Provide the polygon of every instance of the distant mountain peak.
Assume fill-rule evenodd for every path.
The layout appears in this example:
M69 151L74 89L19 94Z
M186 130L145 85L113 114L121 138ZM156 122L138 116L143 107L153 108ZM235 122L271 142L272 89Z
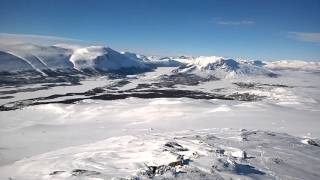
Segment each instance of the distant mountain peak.
M235 78L239 77L256 75L273 77L277 75L270 70L266 69L267 68L257 66L252 63L245 63L241 61L222 57L218 56L201 56L191 60L190 60L188 64L184 67L181 68L176 72L181 73L195 74L204 77L229 78Z

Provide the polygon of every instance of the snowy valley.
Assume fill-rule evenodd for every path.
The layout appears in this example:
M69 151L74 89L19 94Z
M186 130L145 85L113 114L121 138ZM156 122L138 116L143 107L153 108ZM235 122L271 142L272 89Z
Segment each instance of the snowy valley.
M46 46L26 43L2 46L0 52L0 179L21 180L56 179L221 179L318 179L320 175L320 62L296 61L271 61L247 60L213 56L192 56L162 57L148 56L127 52L119 52L108 47L59 44Z

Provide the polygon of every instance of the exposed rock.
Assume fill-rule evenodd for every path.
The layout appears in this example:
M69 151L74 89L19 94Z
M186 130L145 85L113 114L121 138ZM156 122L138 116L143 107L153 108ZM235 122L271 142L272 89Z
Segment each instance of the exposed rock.
M179 144L175 142L168 142L163 146L165 146L165 150L169 150L180 151L189 151L187 150L189 149L185 148Z
M320 145L315 141L311 139L307 138L307 139L302 140L302 143L311 145L320 147Z

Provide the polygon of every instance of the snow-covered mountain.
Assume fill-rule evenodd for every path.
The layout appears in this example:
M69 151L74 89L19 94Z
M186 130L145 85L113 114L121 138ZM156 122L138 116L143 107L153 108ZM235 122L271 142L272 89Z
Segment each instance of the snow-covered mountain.
M177 72L180 73L194 74L205 77L228 78L246 76L262 76L275 77L276 73L259 65L258 61L237 61L233 59L228 59L223 57L213 56L204 57L206 56L201 56L188 61L190 62L186 64L186 66L179 68Z
M172 57L163 57L163 58L155 56L147 56L133 53L129 52L123 52L121 53L128 57L134 60L141 60L146 64L153 67L178 67L184 65L184 62L182 62Z
M186 76L195 75L203 78L216 79L235 78L253 76L275 77L279 74L274 71L286 69L295 70L320 71L320 62L290 61L279 61L271 62L252 60L233 59L215 56L204 56L194 57L190 56L162 57L148 56L137 54L130 52L118 52L108 47L100 46L69 45L65 44L51 45L49 46L26 43L4 46L0 46L0 74L24 74L21 72L26 72L36 74L40 77L52 77L74 75L94 75L108 73L127 74L131 74L150 71L158 67L177 67L172 73Z
M126 68L147 69L148 69L148 66L143 63L141 59L135 59L129 58L126 56L110 48L108 48L101 46L89 46L91 47L80 48L75 50L72 55L71 54L70 60L73 64L75 69L79 70L86 69L91 69L104 71L108 72L109 71L113 71Z
M46 71L79 71L79 73L85 70L100 72L120 71L126 69L130 69L130 73L134 70L139 71L144 71L151 68L139 59L132 59L110 48L99 46L80 47L68 46L42 46L30 44L22 44L18 45L12 46L0 49L0 60L1 64L0 71L12 72L31 71L39 72L43 75L47 75Z
M4 48L2 48L2 52L10 53L11 54L19 58L24 60L26 64L28 64L32 66L34 71L35 70L40 71L42 70L49 69L53 70L58 69L65 69L72 68L73 64L69 61L69 58L72 53L72 49L68 49L54 46L43 46L31 44L20 44L18 45L11 46ZM8 71L19 71L20 69L13 66L9 69L6 70ZM4 61L2 65L6 68L6 64L11 62L5 61Z

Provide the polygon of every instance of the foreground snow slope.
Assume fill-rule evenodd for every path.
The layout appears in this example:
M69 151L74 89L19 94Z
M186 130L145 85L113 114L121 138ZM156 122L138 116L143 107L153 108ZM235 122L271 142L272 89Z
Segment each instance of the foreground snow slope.
M89 144L71 147L39 155L18 161L11 165L5 166L0 169L0 177L5 179L10 177L17 180L54 179L104 179L119 178L137 179L141 178L170 179L281 179L317 179L320 175L320 167L316 165L320 163L320 148L317 141L312 144L304 144L302 139L285 134L260 131L237 130L227 129L208 129L204 130L175 132L169 133L151 133L143 135L115 137Z

